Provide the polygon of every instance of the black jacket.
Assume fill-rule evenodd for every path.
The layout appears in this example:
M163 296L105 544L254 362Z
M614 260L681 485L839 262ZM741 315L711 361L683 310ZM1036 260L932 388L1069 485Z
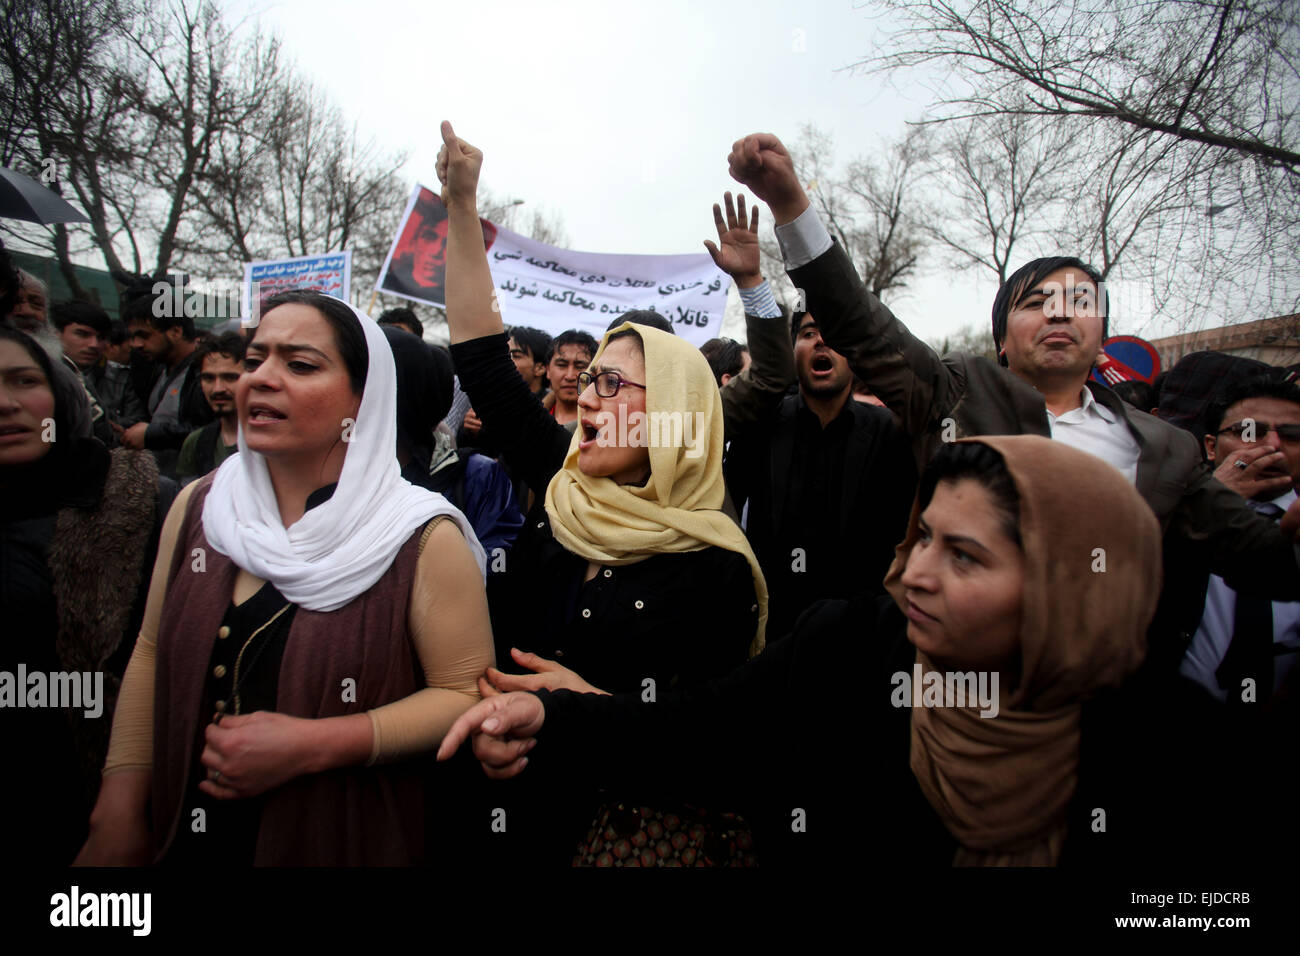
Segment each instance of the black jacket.
M184 370L176 370L180 389L178 422L150 421L145 438L145 446L153 451L178 451L191 432L213 421L215 416L202 393L200 382L200 370L192 354L183 360ZM167 368L162 368L155 377L155 386L160 379L169 375ZM150 408L151 417L156 409Z
M916 485L916 476L908 441L886 409L849 400L838 417L823 428L798 394L786 398L766 423L739 430L728 451L726 473L732 500L738 511L748 503L746 533L765 573L770 603L768 631L773 638L788 633L801 613L818 599L848 598L878 590L905 530Z

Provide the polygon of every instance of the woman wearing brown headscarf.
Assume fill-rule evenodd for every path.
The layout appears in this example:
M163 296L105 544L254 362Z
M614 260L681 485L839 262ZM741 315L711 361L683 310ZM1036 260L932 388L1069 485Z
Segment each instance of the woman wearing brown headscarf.
M488 776L511 777L532 761L542 773L595 776L602 782L641 778L686 792L707 788L756 795L755 827L764 861L828 865L855 850L912 865L1053 865L1060 862L1067 835L1087 831L1087 816L1070 813L1080 777L1082 703L1104 688L1121 684L1140 664L1160 588L1160 534L1153 513L1116 469L1095 457L1038 436L976 438L943 448L923 476L905 540L885 581L890 597L818 604L802 617L793 634L707 690L644 706L634 699L567 694L512 694L483 702L458 720L439 751L444 758L471 732ZM916 688L898 693L917 673L976 674L993 693L985 700L928 699ZM842 661L857 660L861 669L845 676Z
M960 844L955 865L1052 865L1059 861L1066 830L1066 809L1077 788L1082 703L1102 688L1117 686L1142 663L1146 634L1160 590L1160 534L1154 515L1119 471L1098 458L1035 436L980 437L976 443L997 452L1014 488L991 494L1004 513L1019 502L1015 518L1023 564L1016 654L1004 671L996 718L982 717L975 707L921 707L912 710L910 765L928 802ZM926 594L923 547L927 536L920 512L939 503L938 482L960 489L963 479L936 479L932 470L923 481L905 539L886 578L885 587L909 617L908 634L922 672L988 668L1002 663L991 657L951 661L932 659L926 650L927 620L907 612Z

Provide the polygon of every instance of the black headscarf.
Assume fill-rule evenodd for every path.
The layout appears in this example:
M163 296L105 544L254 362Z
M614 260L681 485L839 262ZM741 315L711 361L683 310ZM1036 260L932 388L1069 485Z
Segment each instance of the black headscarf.
M33 463L0 470L0 482L5 486L3 514L7 520L50 511L63 506L91 507L99 501L110 464L110 454L99 440L78 433L77 413L86 400L80 384L70 375L63 375L36 341L25 333L0 325L0 340L16 342L25 350L41 369L50 385L54 398L54 440L48 453Z
M433 445L433 431L450 410L453 390L452 384L453 374L450 357L443 351L432 346L405 330L385 325L382 330L392 348L396 369L397 403L397 428L399 449L405 449L427 471Z

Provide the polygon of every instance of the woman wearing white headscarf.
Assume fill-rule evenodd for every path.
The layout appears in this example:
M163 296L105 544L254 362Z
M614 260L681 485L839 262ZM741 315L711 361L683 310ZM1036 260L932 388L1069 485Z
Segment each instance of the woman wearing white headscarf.
M370 317L317 293L292 292L267 301L236 390L240 452L180 495L164 527L143 627L123 685L101 792L82 863L163 862L169 864L398 864L419 862L424 845L422 772L403 758L434 748L455 718L478 699L475 678L494 660L483 585L484 555L467 520L441 496L404 482L396 456L396 386L392 352Z

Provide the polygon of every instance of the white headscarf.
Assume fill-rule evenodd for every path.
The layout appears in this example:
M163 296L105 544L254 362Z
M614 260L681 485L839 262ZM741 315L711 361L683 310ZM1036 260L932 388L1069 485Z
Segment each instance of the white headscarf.
M238 436L238 452L225 460L216 473L203 510L204 533L211 545L241 568L272 583L289 601L309 610L327 612L340 608L375 584L389 568L401 547L415 530L436 515L449 514L462 530L481 571L485 573L485 554L467 518L441 495L413 485L401 477L396 454L396 368L390 345L375 321L352 307L365 336L369 355L367 379L337 487L331 499L309 510L287 530L283 525L264 455L248 450L242 426Z

